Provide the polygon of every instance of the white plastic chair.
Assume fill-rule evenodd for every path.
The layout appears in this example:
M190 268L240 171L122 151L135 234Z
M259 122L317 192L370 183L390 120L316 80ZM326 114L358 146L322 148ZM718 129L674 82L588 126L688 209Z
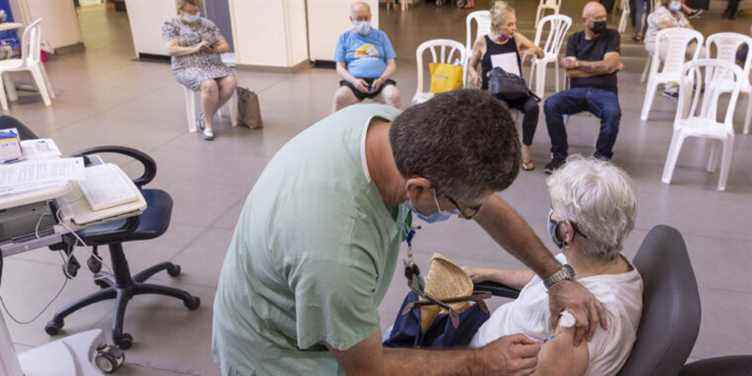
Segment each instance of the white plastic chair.
M472 53L474 42L478 39L491 33L491 24L490 11L486 10L482 10L469 13L466 19L466 40L465 49L468 56ZM467 83L468 81L468 69L467 62L469 62L469 57L463 67L464 71L463 81ZM473 23L476 24L475 34L473 34Z
M55 95L44 67L41 61L41 30L40 26L42 18L36 20L26 27L23 33L21 44L22 54L21 59L8 59L0 61L0 80L4 84L3 73L25 71L29 71L33 78L44 103L47 107L52 105L51 99L55 98ZM5 112L9 111L8 99L5 92L2 88L4 85L0 85L0 104Z
M541 19L536 28L536 32L534 41L535 45L540 46L544 31L548 29L545 42L542 48L544 52L544 57L539 59L534 56L531 62L530 76L528 81L530 86L535 92L538 97L543 98L545 93L546 73L548 65L553 63L555 67L555 88L557 93L559 90L560 79L559 74L559 54L566 35L572 23L572 19L565 15L550 15Z
M737 65L716 59L701 59L685 63L681 71L679 102L674 124L674 130L663 173L662 182L670 184L680 151L684 140L688 137L697 137L720 141L723 147L718 190L725 190L727 180L732 159L734 140L733 120L735 107L737 103L743 80L746 80L741 69ZM730 96L723 121L719 123L717 119L720 95L729 92ZM712 172L717 164L717 146L715 142L711 147L707 170Z
M622 0L620 4L621 4L621 13L619 22L618 27L618 31L620 34L625 32L628 24L629 17L631 13L630 0Z
M535 25L537 25L546 10L550 10L554 12L555 15L558 15L560 10L562 0L540 0L539 6L538 6L536 14Z
M186 106L186 113L188 124L188 130L192 133L198 131L197 122L201 112L201 100L200 91L194 91L187 88L183 87ZM233 127L237 126L237 95L233 95L229 101L217 111L217 115L229 117Z
M743 45L747 45L748 51L752 51L752 38L743 34L728 32L711 34L707 39L705 45L705 56L727 62L732 64L736 64L736 51ZM752 53L748 53L747 58L742 67L743 77L741 88L741 93L747 95L747 110L744 125L744 134L749 134L752 117L752 86L750 83L750 73L752 66ZM729 91L733 86L733 82L728 82Z
M655 42L655 48L651 58L650 71L645 97L640 118L644 121L647 120L659 84L678 83L681 77L682 67L686 60L687 51L690 45L694 42L697 46L690 60L694 61L698 58L704 38L698 31L686 28L668 28L658 32ZM662 60L660 52L665 45L666 55Z
M429 92L424 92L424 84L423 80L424 72L423 56L426 50L430 51L433 63L454 64L458 65L462 67L466 66L467 56L465 48L461 43L454 40L446 39L434 39L422 43L416 50L417 73L418 79L416 92L412 100L412 104L417 104L422 103L432 98L434 94Z

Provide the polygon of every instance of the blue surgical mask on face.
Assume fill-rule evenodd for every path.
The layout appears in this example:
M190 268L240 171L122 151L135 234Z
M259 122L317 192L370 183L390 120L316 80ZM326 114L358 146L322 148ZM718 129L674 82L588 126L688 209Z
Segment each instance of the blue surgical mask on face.
M198 21L200 17L200 13L192 14L194 15L185 13L181 15L182 20L186 22L191 23Z
M458 214L458 210L454 210L447 212L443 212L440 207L438 201L437 195L435 190L433 190L434 198L435 203L437 208L437 211L430 215L425 215L416 210L414 204L408 200L407 203L408 208L421 220L429 224L431 224L445 221L449 219L454 215Z
M677 1L671 1L669 4L669 10L674 11L672 12L677 12L681 10L682 6L681 7L681 2Z
M548 214L547 219L547 229L550 236L555 245L561 250L564 246L564 241L559 238L558 234L558 230L559 222L552 219L553 209L551 209Z
M371 31L371 26L369 22L367 21L354 21L353 24L353 31L361 35L366 35L370 33Z

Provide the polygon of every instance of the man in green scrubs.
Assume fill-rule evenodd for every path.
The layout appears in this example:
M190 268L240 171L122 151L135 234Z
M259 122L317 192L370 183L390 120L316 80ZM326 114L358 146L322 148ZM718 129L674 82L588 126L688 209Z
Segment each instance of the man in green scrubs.
M504 337L478 350L456 350L382 349L377 309L388 288L399 257L399 249L413 212L431 222L449 217L449 212L477 222L503 247L544 278L560 274L563 269L522 218L496 193L507 188L518 175L520 156L518 136L507 107L489 95L478 90L463 90L439 95L424 104L414 106L403 112L385 105L365 104L351 106L314 124L283 146L264 169L245 203L225 259L214 304L213 349L223 375L354 375L471 374L527 375L534 370L540 345L522 335ZM565 279L551 286L551 309L557 313L566 308L574 313L578 322L578 340L591 337L600 321L602 308L589 292L571 279Z

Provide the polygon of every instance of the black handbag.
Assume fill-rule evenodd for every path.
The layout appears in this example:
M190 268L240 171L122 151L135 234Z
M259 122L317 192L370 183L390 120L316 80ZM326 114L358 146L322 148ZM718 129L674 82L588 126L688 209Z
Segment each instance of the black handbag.
M492 95L503 100L517 100L533 96L537 97L528 87L524 79L518 75L507 72L500 67L496 67L487 73L488 79L488 92Z

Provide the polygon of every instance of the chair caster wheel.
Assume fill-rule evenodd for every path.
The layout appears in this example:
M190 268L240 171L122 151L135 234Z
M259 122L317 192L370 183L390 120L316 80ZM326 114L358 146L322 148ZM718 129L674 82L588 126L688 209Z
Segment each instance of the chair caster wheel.
M196 310L200 307L201 303L200 298L198 297L193 297L193 299L188 301L184 301L184 303L185 307L192 311Z
M117 347L122 350L126 350L132 347L133 342L133 338L130 334L126 333L121 334L123 335L117 336L118 337L113 336L113 341Z
M94 358L94 362L98 369L107 374L112 374L122 367L125 361L125 354L116 347L105 344L97 348Z
M173 277L177 277L181 274L182 270L182 269L179 264L178 266L174 264L169 267L166 270L169 276Z
M58 321L53 320L49 322L48 322L45 327L45 331L48 335L53 336L55 336L59 334L64 325L64 323L62 320Z

